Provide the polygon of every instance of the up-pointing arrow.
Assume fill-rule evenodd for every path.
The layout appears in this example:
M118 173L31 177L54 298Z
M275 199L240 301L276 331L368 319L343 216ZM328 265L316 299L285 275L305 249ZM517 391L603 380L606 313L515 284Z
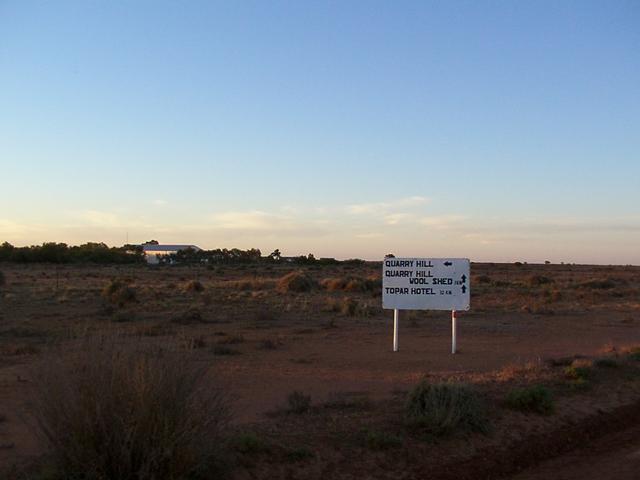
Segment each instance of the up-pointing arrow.
M462 293L465 293L467 289L468 288L464 285L462 285Z
M466 277L467 279L466 275L463 274L461 278L463 284L464 283L466 282Z

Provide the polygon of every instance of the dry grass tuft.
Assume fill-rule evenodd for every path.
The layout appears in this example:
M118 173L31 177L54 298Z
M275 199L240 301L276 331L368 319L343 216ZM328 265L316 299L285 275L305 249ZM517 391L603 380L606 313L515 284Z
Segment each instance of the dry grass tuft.
M532 379L537 379L541 377L545 369L544 365L539 362L530 361L523 364L513 364L507 365L496 372L496 380L503 382L507 382L515 380Z
M311 291L317 287L317 282L307 274L301 271L292 272L279 279L277 283L277 289L282 292L290 292L303 293Z
M210 378L205 379L206 368L193 362L184 351L164 349L113 337L109 338L85 338L77 348L41 363L33 373L33 393L34 415L41 432L48 444L58 478L129 479L149 480L162 478L173 479L185 478L216 467L215 458L221 447L223 430L229 418L225 395Z
M184 325L189 325L206 322L200 309L193 307L186 311L173 317L170 322Z
M117 280L117 279L109 282L104 288L102 292L103 298L110 303L122 307L128 303L135 302L137 301L137 295L135 289L122 280Z
M360 277L348 276L350 277L332 278L326 278L321 281L320 284L322 288L328 291L366 292L376 292L381 290L381 278L372 276L370 277Z
M200 293L204 291L205 289L204 285L199 281L197 280L191 280L185 284L183 288L185 292L192 293Z

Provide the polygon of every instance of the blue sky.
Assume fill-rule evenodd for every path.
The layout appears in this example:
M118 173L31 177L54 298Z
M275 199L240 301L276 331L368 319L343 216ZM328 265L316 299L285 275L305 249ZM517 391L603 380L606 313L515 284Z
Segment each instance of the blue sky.
M0 239L20 245L45 241L125 243L149 240L196 243L203 247L280 248L285 254L377 258L389 252L407 256L466 256L475 260L506 261L510 260L640 264L640 6L639 2L373 1L206 2L148 1L36 1L0 0Z

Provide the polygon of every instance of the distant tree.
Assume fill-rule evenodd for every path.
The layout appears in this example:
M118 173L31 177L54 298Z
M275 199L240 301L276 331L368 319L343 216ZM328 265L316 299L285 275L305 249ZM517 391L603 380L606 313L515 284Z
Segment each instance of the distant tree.
M386 254L384 258L386 259L387 258L395 258L395 255L391 253L387 253L389 254Z
M314 255L311 253L309 253L307 257L307 261L311 263L316 261L314 260L316 260Z
M151 240L144 243L146 245L159 245L159 242L156 240Z
M551 264L551 261L547 260L544 261L545 265L547 265Z
M269 256L274 260L280 260L281 256L281 253L279 249L275 249Z

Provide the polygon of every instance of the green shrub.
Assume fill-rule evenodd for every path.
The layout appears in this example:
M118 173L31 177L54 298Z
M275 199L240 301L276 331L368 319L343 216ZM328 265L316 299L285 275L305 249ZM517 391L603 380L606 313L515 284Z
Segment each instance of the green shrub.
M212 350L212 353L216 355L237 355L241 353L239 350L223 345L215 345Z
M315 456L314 452L307 447L303 446L289 450L286 454L287 461L293 462L297 462L316 457Z
M577 380L581 379L584 380L588 379L591 375L591 368L586 366L580 366L572 365L564 368L564 373L566 377L573 380Z
M609 279L600 280L596 279L592 279L579 284L578 287L582 288L591 289L611 289L616 287L616 283L613 280Z
M303 392L295 391L289 395L287 399L288 407L288 411L292 413L301 414L306 412L310 409L311 403L311 397L302 393Z
M277 339L266 338L261 340L258 344L258 348L265 350L275 350L279 348L280 348L281 342Z
M78 345L40 363L33 372L31 401L37 425L47 443L57 478L72 479L132 479L141 480L186 478L199 472L213 469L221 449L224 429L229 417L226 397L203 365L193 362L185 352L157 348L121 338L86 338Z
M620 364L618 360L611 358L599 358L601 359L596 359L594 363L595 366L601 368L616 368L620 367Z
M592 387L590 381L585 378L580 377L572 380L569 382L569 386L570 386L572 390L581 391L587 390Z
M553 412L554 408L554 401L550 391L543 386L537 386L513 389L507 394L506 401L507 406L512 409L527 412L534 412L542 414L549 414Z
M402 445L402 438L386 432L379 432L370 430L364 431L364 443L366 447L372 450L385 450L398 447Z
M540 275L533 275L529 277L528 282L530 286L537 286L549 284L553 282L553 280L548 277Z
M170 321L173 323L184 325L188 325L200 323L205 323L206 321L200 309L196 307L190 307L184 312L172 317Z
M425 429L428 433L438 436L446 435L455 431L465 431L488 432L487 412L485 406L480 397L473 388L465 384L445 383L439 383L433 384L423 381L410 392L405 409L406 421L410 427Z
M118 312L113 316L112 321L118 323L122 323L131 322L137 320L137 315L133 312L122 311Z
M230 335L232 336L227 336L217 341L217 344L222 345L239 344L244 343L245 339L242 335Z
M255 433L250 432L237 435L232 439L230 443L233 449L244 454L253 454L266 453L270 451L270 447L266 441L256 435Z

